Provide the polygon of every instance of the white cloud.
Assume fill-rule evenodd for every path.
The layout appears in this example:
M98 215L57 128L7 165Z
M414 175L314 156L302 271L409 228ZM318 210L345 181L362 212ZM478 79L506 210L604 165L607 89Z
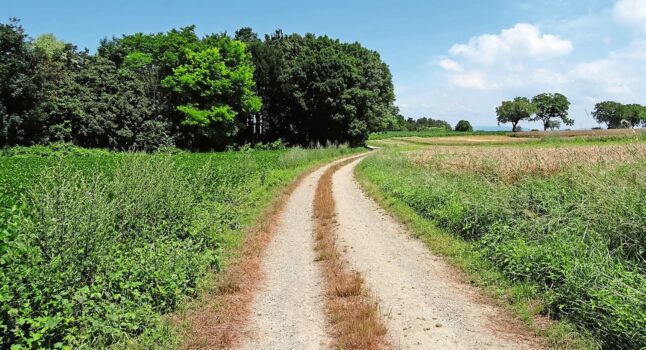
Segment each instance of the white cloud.
M646 0L620 0L615 3L613 10L615 19L621 24L632 27L642 32L646 33Z
M524 23L518 23L514 27L502 30L500 34L496 35L492 34L486 34L471 38L466 44L454 44L449 51L451 55L463 57L471 61L486 63L492 63L496 61L500 58L511 57L518 57L538 59L544 59L562 56L570 53L573 49L571 41L562 39L558 36L549 34L541 34L539 28L533 25Z
M496 85L489 83L483 74L475 72L468 73L453 74L448 78L453 85L464 88L470 88L484 90L491 89L496 87Z
M461 65L457 62L453 60L446 58L445 58L439 61L440 68L441 66L445 71L455 72L460 72L463 70L462 69Z

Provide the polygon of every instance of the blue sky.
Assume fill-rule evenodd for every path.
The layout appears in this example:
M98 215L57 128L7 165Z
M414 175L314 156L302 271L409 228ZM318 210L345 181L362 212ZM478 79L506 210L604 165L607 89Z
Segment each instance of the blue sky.
M393 73L398 105L404 115L417 118L423 116L445 119L453 123L466 118L476 125L495 125L495 108L502 100L520 96L531 96L544 91L562 92L568 96L573 104L570 111L578 129L597 125L586 115L596 102L609 99L627 103L646 103L646 22L646 0L552 0L522 1L501 0L487 1L336 1L201 1L195 0L173 1L94 1L0 0L0 12L5 22L9 17L19 17L30 36L51 32L61 39L94 50L101 38L127 33L164 31L174 27L195 24L199 33L233 31L247 25L262 35L280 27L285 32L326 34L344 41L359 41L366 47L379 51Z

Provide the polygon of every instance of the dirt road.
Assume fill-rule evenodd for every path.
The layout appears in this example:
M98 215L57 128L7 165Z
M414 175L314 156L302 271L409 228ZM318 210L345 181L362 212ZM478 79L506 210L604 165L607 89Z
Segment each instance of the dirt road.
M265 277L251 307L251 313L246 332L248 336L243 342L241 349L255 350L260 349L326 349L331 342L326 332L326 322L324 310L323 281L319 268L315 261L313 224L312 213L314 194L318 180L328 166L314 172L305 178L293 192L279 220L279 227L263 258L262 268Z
M422 242L414 238L363 193L353 176L358 160L340 169L333 178L333 190L337 207L338 243L344 250L350 265L363 274L367 283L377 296L388 327L390 339L395 348L408 349L481 349L485 348L528 349L535 348L536 344L519 332L523 329L502 312L491 306L478 301L478 292L474 287L458 282L455 277L455 270L441 259L433 255Z
M361 158L340 168L333 176L333 190L337 212L337 245L351 268L363 274L366 284L379 300L382 317L388 328L388 347L399 349L481 349L485 348L524 349L539 348L538 342L525 332L522 325L497 308L480 301L478 289L456 280L454 269L433 254L418 240L414 238L370 199L366 197L353 177L353 171ZM264 280L255 298L247 328L248 337L242 342L241 349L328 349L333 342L328 334L325 308L324 281L315 258L312 213L312 203L317 182L327 166L308 176L294 191L280 219L279 228L263 259Z

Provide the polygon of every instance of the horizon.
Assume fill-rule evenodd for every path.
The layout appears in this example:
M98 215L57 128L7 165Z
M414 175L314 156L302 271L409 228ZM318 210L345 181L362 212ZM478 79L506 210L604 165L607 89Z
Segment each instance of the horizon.
M597 101L612 100L624 103L646 103L646 94L641 87L646 83L646 0L593 0L584 4L568 0L553 2L545 0L518 2L499 0L484 4L465 1L424 4L406 1L396 5L382 1L322 4L300 4L294 0L274 4L248 2L243 4L217 3L195 0L177 4L167 1L155 2L148 0L132 4L121 0L110 3L87 3L77 0L62 3L39 1L4 4L5 22L12 17L19 18L30 38L50 32L60 39L83 48L95 50L101 39L139 32L152 33L195 24L198 35L233 31L242 27L250 27L261 36L280 28L287 33L327 35L345 42L359 42L365 47L378 52L391 69L398 106L405 117L443 119L454 125L461 119L469 120L473 126L492 127L496 125L495 108L501 101L520 96L531 97L542 92L562 92L573 102L569 114L576 120L572 129L588 129L599 125L588 115ZM525 129L538 128L538 123L525 122L519 125Z

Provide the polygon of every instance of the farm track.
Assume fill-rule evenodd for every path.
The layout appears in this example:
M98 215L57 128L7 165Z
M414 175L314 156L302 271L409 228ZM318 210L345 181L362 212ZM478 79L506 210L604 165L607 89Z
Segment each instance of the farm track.
M364 194L354 179L354 170L362 158L341 166L332 178L332 187L336 208L336 246L349 268L360 272L368 289L374 293L380 305L381 315L388 330L386 346L398 349L541 349L541 343L526 330L523 324L500 309L487 303L478 290L458 279L459 273L440 258L433 255L422 242L414 238L400 225ZM263 278L250 306L251 311L245 327L239 349L329 349L336 340L331 339L329 321L326 317L326 283L314 251L315 241L315 223L313 219L313 204L317 184L326 170L340 160L311 173L295 188L278 220L276 233L262 257L261 269Z

